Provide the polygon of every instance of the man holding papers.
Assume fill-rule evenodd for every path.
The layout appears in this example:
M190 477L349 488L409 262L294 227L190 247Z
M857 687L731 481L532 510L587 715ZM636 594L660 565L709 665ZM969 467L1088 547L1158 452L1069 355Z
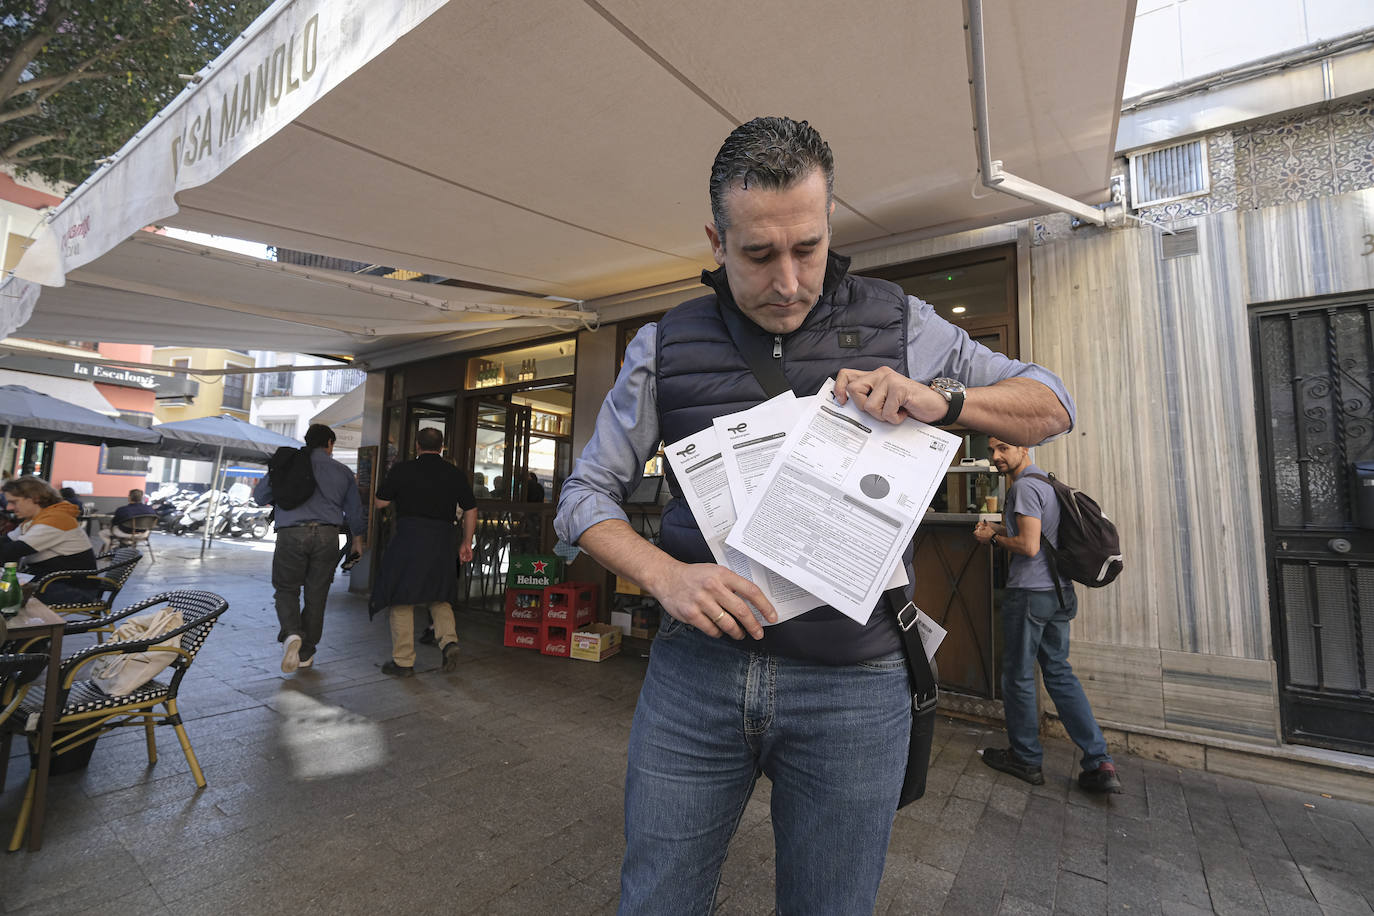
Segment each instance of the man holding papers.
M632 530L619 504L629 496L660 442L677 443L769 398L750 365L772 359L797 397L812 397L834 378L822 436L913 421L968 427L1028 446L1061 434L1073 426L1073 404L1059 379L1046 370L989 351L892 283L847 274L848 259L829 251L834 171L831 149L808 123L761 117L736 129L718 152L709 180L713 221L704 227L719 269L702 276L712 293L677 307L635 336L588 444L563 488L556 525L560 537L581 547L604 567L641 584L665 608L630 735L625 807L627 848L621 874L621 913L703 913L711 909L727 847L760 772L772 780L771 811L777 848L776 895L778 912L869 912L873 908L904 773L911 722L911 689L896 625L885 607L858 616L824 604L783 621L755 582L718 563L706 539L720 534L694 517L677 487L663 515L661 545L652 545ZM828 564L857 548L833 530L808 532ZM859 496L835 492L859 513L873 510L890 489L874 477Z

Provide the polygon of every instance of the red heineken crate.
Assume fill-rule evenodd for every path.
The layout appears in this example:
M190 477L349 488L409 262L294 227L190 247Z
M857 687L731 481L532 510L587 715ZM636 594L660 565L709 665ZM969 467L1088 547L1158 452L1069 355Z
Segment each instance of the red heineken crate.
M509 621L505 625L504 645L507 647L537 650L541 648L542 627L538 624L531 624Z
M597 606L598 588L596 584L581 582L574 582L548 586L543 590L544 623L554 623L571 629L594 621Z
M505 619L507 623L520 623L537 627L543 618L544 606L544 589L530 589L508 588L506 592L505 605Z

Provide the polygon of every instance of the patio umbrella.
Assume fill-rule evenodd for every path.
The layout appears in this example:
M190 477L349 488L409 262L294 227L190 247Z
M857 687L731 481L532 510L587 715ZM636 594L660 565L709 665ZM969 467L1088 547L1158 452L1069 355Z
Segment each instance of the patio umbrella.
M141 445L158 442L159 437L157 433L50 396L21 385L0 385L0 424L4 427L3 444L0 448L0 456L7 450L12 436L47 439L80 444Z
M212 490L219 490L221 469L225 458L265 463L279 447L300 448L304 443L226 414L154 425L149 431L159 435L157 446L141 450L158 456L213 460ZM218 496L212 495L205 527L202 534L201 557L211 537L209 519L213 517Z

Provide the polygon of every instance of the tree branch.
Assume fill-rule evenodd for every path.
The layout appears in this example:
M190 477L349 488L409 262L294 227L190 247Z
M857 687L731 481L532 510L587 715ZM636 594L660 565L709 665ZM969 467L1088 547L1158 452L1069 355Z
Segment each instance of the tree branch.
M9 99L26 69L46 44L56 36L56 31L64 12L60 3L49 3L39 26L30 37L20 44L14 55L0 71L0 100Z
M41 110L40 103L35 101L21 108L0 112L0 124L26 117L39 114Z
M17 96L27 92L44 90L67 78L60 76L53 76L33 79L20 83L12 95ZM105 79L114 77L120 74L106 72L80 72L72 79L67 80L67 82L83 79Z
M17 141L4 150L0 152L0 158L9 161L18 161L14 158L26 150L43 143L53 140L64 140L68 138L68 131L58 131L52 133L33 136ZM45 156L40 158L50 158Z
M54 160L63 160L75 162L83 162L84 160L79 157L63 154L52 154L50 155L43 155L26 157L10 160L0 156L0 161L4 161L18 167L26 167L43 161Z

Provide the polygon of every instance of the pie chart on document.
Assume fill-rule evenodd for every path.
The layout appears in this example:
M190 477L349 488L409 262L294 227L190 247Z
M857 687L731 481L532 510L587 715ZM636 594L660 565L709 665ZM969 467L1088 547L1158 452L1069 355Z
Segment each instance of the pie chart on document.
M860 481L860 490L866 496L876 500L885 498L890 491L890 484L882 474L872 473L862 477Z

